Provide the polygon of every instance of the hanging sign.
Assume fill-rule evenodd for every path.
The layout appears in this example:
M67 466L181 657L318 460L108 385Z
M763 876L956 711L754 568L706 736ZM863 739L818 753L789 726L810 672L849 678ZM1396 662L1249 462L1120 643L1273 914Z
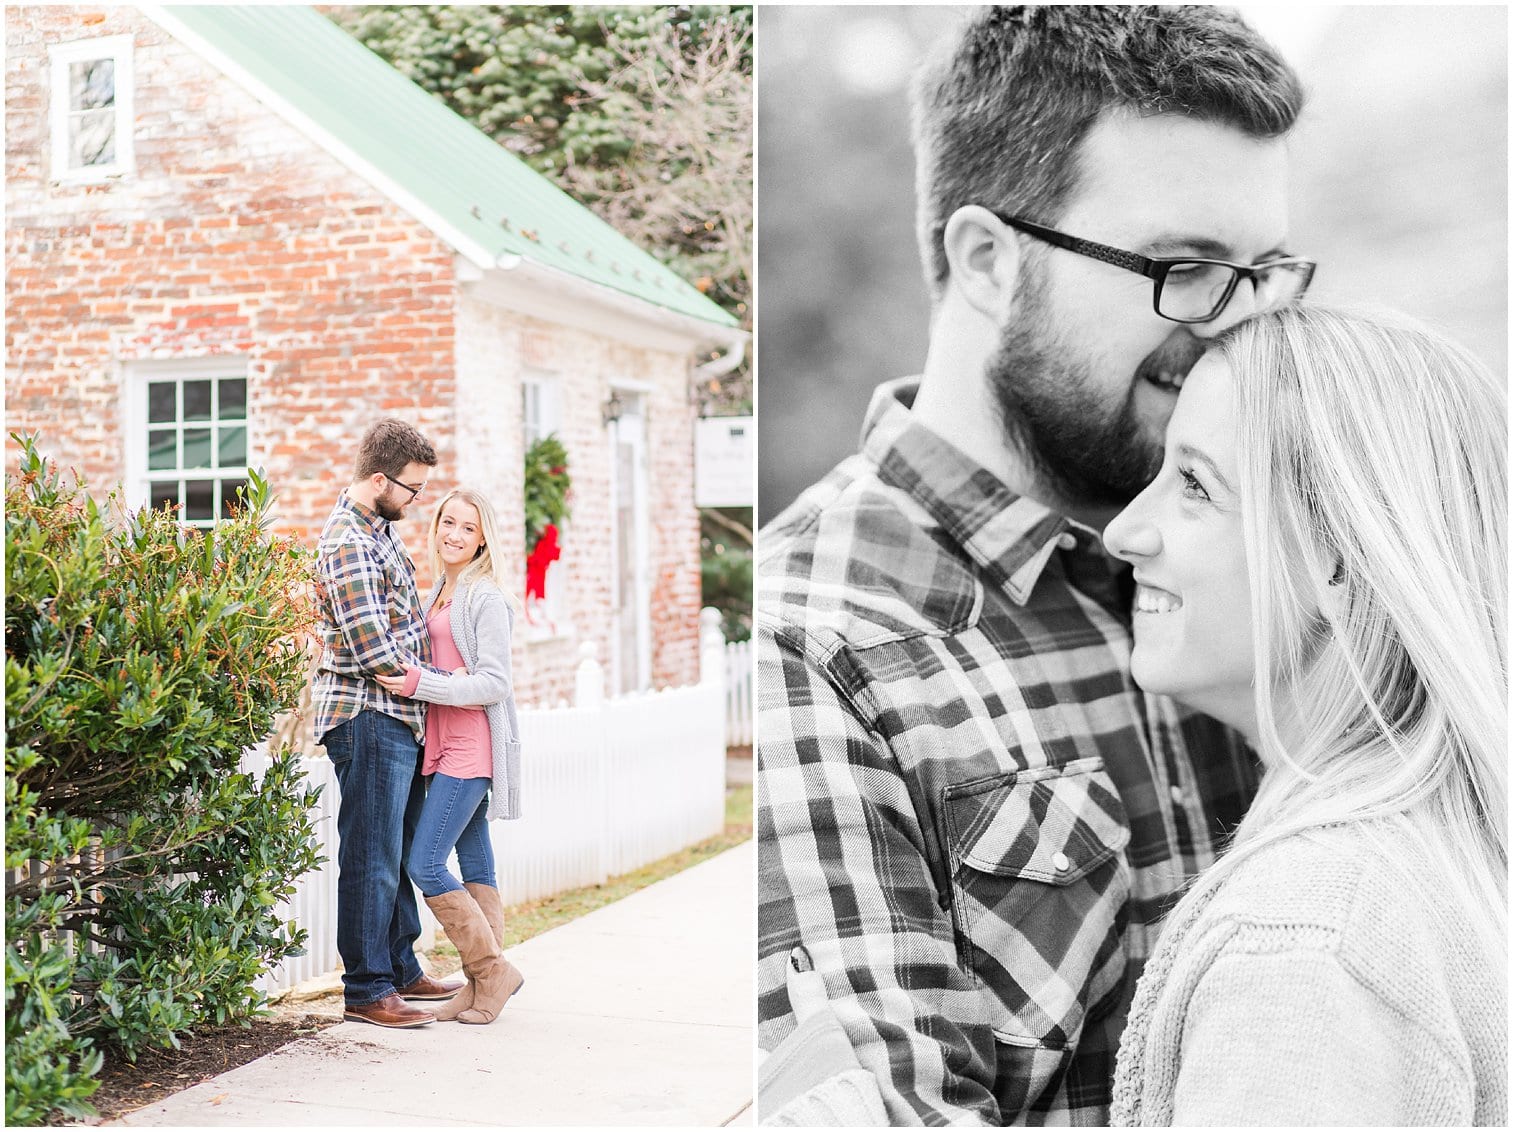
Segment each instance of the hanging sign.
M696 423L695 451L696 507L749 507L755 504L755 424L753 416L700 418Z

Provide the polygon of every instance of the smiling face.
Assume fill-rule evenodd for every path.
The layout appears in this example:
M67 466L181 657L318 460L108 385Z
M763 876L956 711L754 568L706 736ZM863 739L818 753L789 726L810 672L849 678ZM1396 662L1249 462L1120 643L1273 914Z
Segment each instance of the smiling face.
M1108 525L1103 537L1110 552L1133 565L1136 585L1131 674L1144 690L1169 695L1247 733L1254 732L1254 662L1249 574L1244 545L1236 455L1237 434L1232 374L1224 360L1210 354L1192 369L1167 428L1163 462L1156 479Z
M485 545L481 520L477 509L463 499L455 498L447 501L440 512L435 533L437 553L448 572L464 567L474 559Z
M1212 337L1255 312L1251 284L1241 283L1227 308L1209 324L1182 325L1162 318L1153 310L1153 281L1139 274L1071 251L1036 246L1033 237L1020 237L1029 253L1000 348L988 364L988 376L1011 433L1068 501L1088 505L1125 503L1144 487L1161 461L1161 438L1183 380ZM1089 130L1079 150L1080 179L1072 202L1053 226L1066 233L1150 257L1198 256L1251 264L1286 253L1286 153L1281 140L1258 140L1222 124L1169 115L1146 117L1108 112Z

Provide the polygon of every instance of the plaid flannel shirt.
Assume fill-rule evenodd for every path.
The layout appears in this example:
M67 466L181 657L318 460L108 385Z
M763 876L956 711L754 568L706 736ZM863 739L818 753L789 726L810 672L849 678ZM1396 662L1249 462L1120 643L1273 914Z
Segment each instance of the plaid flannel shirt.
M431 647L416 583L414 565L391 523L342 493L326 522L319 540L317 568L317 598L324 649L312 687L317 742L328 730L368 707L407 723L422 742L426 706L422 701L390 695L372 678L372 674L404 674L406 664L429 664Z
M801 943L860 1062L877 1077L893 1124L1106 1123L1117 1043L1136 979L1185 881L1214 860L1224 832L1236 826L1256 787L1255 757L1236 734L1135 687L1129 678L1131 579L1103 551L1099 534L1019 495L911 418L912 384L881 386L869 411L862 452L844 462L761 532L759 617L759 1043L770 1051L797 1026L784 981L790 954Z

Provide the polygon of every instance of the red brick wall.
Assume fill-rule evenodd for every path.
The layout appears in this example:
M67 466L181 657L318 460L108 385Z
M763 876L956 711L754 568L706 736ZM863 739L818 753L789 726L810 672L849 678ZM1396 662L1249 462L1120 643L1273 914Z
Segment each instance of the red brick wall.
M643 391L647 440L648 575L652 647L651 684L656 687L694 682L699 676L697 623L700 601L698 517L693 500L693 430L696 411L687 394L690 361L686 353L630 346L583 327L595 321L581 312L571 324L517 312L469 296L460 304L458 345L460 404L458 427L459 476L497 500L519 500L522 488L521 376L526 373L557 377L562 382L562 439L568 451L573 484L571 517L563 532L562 556L550 576L567 593L569 632L532 640L516 653L515 679L522 702L553 703L573 696L575 668L583 641L595 641L609 691L613 691L616 550L612 537L612 432L603 424L601 408L616 384ZM503 535L523 563L523 516L519 508L499 507ZM565 319L576 304L565 300L560 313ZM521 625L521 638L531 636L529 627Z
M700 554L700 524L694 500L694 430L697 413L686 397L687 368L662 370L660 396L651 396L647 421L649 466L652 670L655 687L684 682L667 674L687 673L696 680L699 666L698 617L701 606Z
M123 398L126 368L138 359L236 354L249 358L250 461L265 466L278 492L280 525L313 535L350 472L354 439L376 415L407 416L445 450L452 425L454 287L451 252L445 244L133 9L23 8L7 12L7 397L9 429L39 430L44 448L97 485L113 485L124 474ZM113 34L132 34L136 75L136 172L107 184L80 186L49 183L47 45Z
M277 495L278 525L313 540L350 472L356 437L378 415L408 418L432 439L441 461L426 495L433 501L461 479L483 483L500 499L519 499L520 487L519 367L538 364L561 371L579 501L564 558L578 634L516 649L523 699L570 697L580 641L595 638L608 672L613 559L608 526L608 438L598 414L612 379L648 382L654 685L697 679L698 531L692 500L692 423L686 354L627 348L585 331L503 314L470 352L487 355L488 414L480 413L480 384L459 388L459 301L451 248L305 137L132 8L53 7L7 9L6 96L7 430L38 431L43 450L103 492L125 475L124 401L130 364L147 359L240 355L249 359L250 463L266 468ZM48 45L123 33L134 38L136 170L105 185L65 185L50 182ZM427 506L400 528L424 574ZM523 575L520 516L500 507L510 538ZM494 444L479 445L476 420L485 415Z

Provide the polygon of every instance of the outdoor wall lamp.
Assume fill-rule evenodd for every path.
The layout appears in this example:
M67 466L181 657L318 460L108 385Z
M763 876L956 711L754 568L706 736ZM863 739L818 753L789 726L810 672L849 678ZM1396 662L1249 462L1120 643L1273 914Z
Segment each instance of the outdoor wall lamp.
M622 417L623 407L617 391L612 390L608 399L601 407L603 423L605 427L618 421Z

